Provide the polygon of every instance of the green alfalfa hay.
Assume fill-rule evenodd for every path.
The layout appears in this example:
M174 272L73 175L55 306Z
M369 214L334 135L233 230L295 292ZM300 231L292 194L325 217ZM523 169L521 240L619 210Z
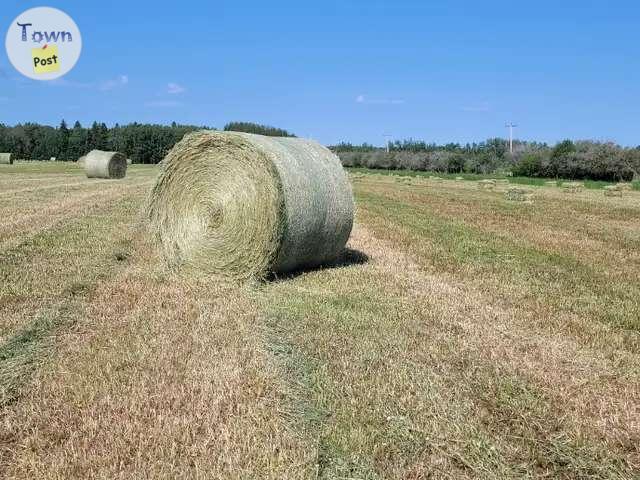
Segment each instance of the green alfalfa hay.
M10 165L13 164L13 160L12 155L11 153L0 153L0 164L6 164Z
M338 158L327 149L313 141L295 138L270 137L236 132L199 131L186 135L168 154L162 163L162 171L151 193L148 206L149 223L169 264L210 274L219 274L238 279L262 277L271 272L282 273L327 263L337 258L343 250L352 228L354 208L351 186Z
M97 150L91 150L86 156L84 163L85 172L88 178L95 178L118 179L125 178L127 167L126 157L122 154L117 152L108 152Z

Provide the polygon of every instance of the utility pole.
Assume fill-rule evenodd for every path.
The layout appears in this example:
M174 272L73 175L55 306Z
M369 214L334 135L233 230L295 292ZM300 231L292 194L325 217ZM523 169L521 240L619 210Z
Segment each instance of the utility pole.
M390 141L388 140L393 136L389 134L383 134L384 139L385 137L385 143L386 151L388 154L390 150L389 145Z
M513 128L517 127L517 125L511 122L507 124L506 123L505 127L509 128L509 146L510 154L513 154Z

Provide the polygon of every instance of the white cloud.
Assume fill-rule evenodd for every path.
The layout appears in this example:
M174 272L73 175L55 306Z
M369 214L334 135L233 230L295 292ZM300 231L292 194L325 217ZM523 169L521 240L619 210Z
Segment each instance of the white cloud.
M111 79L101 82L99 86L99 90L103 91L107 91L112 90L116 88L125 86L129 83L129 79L127 75L118 75L115 79Z
M370 99L364 95L360 94L355 99L356 103L374 105L400 105L406 102L402 99Z
M182 102L170 100L152 100L154 101L149 101L144 104L147 107L156 107L160 108L169 107L169 108L182 106Z
M170 94L179 94L185 92L186 89L182 86L176 83L170 82L167 86L167 93Z

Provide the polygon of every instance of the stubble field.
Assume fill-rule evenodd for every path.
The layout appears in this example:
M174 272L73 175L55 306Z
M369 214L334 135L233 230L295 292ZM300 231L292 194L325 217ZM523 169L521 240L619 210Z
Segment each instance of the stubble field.
M555 187L534 187L534 203L508 202L500 191L482 190L473 182L356 173L352 179L357 206L356 225L347 249L338 265L245 286L165 269L146 233L141 208L158 172L157 167L133 165L124 180L89 180L74 164L29 162L0 169L0 478L340 478L344 479L423 478L637 478L640 471L640 192L625 192L623 197L605 197L600 189L568 194Z

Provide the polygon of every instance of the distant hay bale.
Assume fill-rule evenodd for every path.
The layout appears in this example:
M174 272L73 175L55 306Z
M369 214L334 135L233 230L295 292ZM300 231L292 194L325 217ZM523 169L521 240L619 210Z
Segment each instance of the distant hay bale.
M127 158L126 161L127 165L131 165L132 164L132 160L129 158Z
M533 201L533 193L531 190L520 188L509 188L505 193L505 199L510 201L531 202Z
M443 178L438 176L429 176L428 179L437 182L442 182L443 180Z
M13 164L13 160L12 155L11 153L0 153L0 164L9 164L9 165Z
M455 180L458 181L462 181L465 179L462 177L455 177Z
M578 193L584 190L584 184L580 182L564 182L561 186L563 192L568 193Z
M127 167L126 158L123 154L116 152L106 152L98 150L93 150L86 155L84 163L84 168L88 178L97 178L120 179L125 177Z
M50 157L50 161L53 162L57 161L56 160L56 157Z
M314 141L297 138L270 137L238 132L200 131L186 135L168 154L162 163L162 171L151 194L148 207L149 222L169 263L212 274L219 274L238 279L262 277L270 272L281 273L318 266L335 260L343 250L352 229L354 208L351 186L339 160L332 152Z
M478 187L481 189L492 190L495 188L496 184L495 180L491 179L484 179L486 180L482 180L478 181Z

